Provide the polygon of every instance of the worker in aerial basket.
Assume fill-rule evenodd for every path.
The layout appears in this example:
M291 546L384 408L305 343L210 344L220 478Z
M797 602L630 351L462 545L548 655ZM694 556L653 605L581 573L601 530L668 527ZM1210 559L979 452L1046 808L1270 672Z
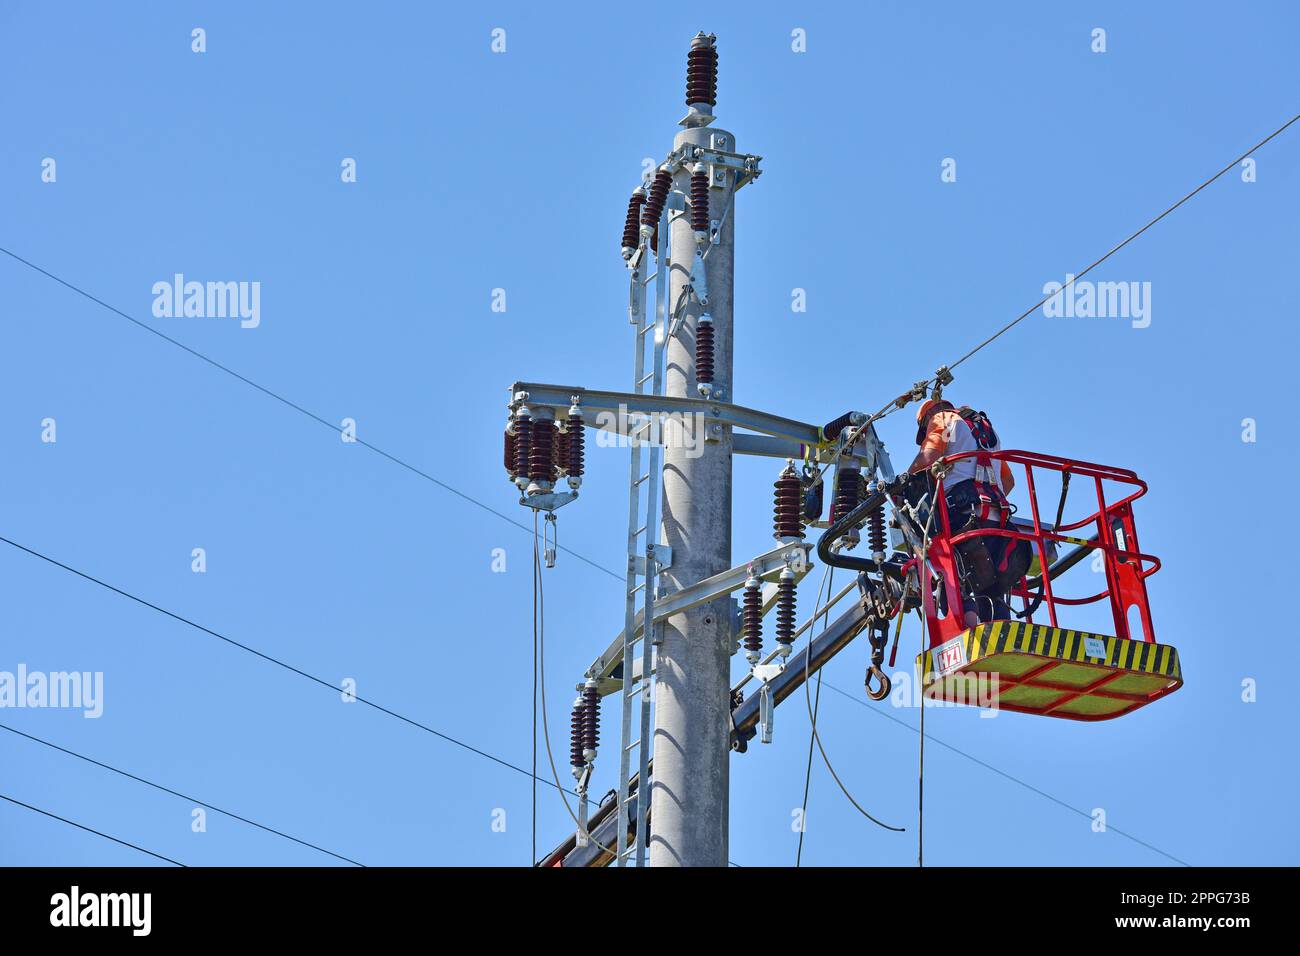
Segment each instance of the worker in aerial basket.
M964 576L962 586L966 626L1012 618L1007 598L1012 587L1023 577L1031 562L1032 552L1028 542L1001 536L970 537L956 546ZM1005 527L1014 509L1005 496L1014 488L1014 478L1007 463L978 454L952 463L952 469L943 480L951 535L977 528ZM918 409L916 443L921 448L907 471L911 474L927 473L929 468L943 457L968 452L995 452L1002 448L988 416L967 406L956 408L944 399L929 399ZM940 527L937 513L932 520L932 534Z

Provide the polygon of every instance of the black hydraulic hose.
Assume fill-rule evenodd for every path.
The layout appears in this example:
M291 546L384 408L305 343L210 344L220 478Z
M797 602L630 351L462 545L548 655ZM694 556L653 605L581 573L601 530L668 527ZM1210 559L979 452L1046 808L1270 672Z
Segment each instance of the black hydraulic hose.
M878 490L870 494L853 508L830 525L822 535L817 546L817 554L824 564L831 567L843 568L861 572L879 572L891 570L897 576L897 568L886 562L883 568L873 560L832 553L830 548L853 527L863 522L872 511L884 505L886 498L885 492Z
M1023 611L1015 611L1016 616L1025 619L1030 618L1040 607L1045 595L1044 586L1040 575L1038 579L1038 590L1033 599Z

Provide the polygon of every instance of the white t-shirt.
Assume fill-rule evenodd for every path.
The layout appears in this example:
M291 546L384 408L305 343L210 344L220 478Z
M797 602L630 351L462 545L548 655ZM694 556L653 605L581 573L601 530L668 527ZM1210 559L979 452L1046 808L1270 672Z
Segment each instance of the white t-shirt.
M979 446L970 427L955 410L946 410L935 414L929 428L934 429L936 423L944 429L944 437L946 444L945 457L962 453L980 451ZM977 460L973 457L954 461L952 471L945 480L945 487L950 490L963 481L976 478ZM998 463L994 463L991 469L992 476L985 475L983 480L995 482L998 488L1005 493L1001 477L1001 469ZM1001 449L999 440L991 450L996 451Z

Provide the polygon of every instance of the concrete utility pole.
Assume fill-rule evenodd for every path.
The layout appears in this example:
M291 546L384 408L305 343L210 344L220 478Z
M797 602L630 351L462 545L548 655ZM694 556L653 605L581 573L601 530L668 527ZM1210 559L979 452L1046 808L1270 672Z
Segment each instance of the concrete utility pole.
M656 722L651 800L650 862L652 866L726 866L728 861L730 722L730 662L733 646L730 598L724 598L674 616L664 623L657 660ZM731 426L695 422L689 443L667 437L663 475L663 541L673 549L674 562L662 575L666 595L731 567L732 443ZM711 176L709 202L711 216L722 226L704 261L715 340L715 384L725 402L733 402L733 324L734 208L729 208L735 173L718 169ZM681 331L667 342L666 396L697 398L695 343L697 321L703 310L692 297ZM676 304L689 280L698 245L687 214L671 219L668 304ZM684 130L675 137L674 149L686 144L736 152L731 133L702 125ZM690 171L684 167L675 174L674 189L690 195ZM701 443L700 430L712 428Z
M728 862L729 766L734 736L741 747L748 738L732 722L731 660L736 650L732 593L747 588L750 629L771 608L783 622L795 615L787 578L804 574L812 544L793 539L733 567L731 525L733 453L790 459L822 444L821 427L733 404L733 247L736 193L759 176L761 156L738 152L732 133L713 127L718 65L715 37L700 32L687 52L686 113L668 156L630 195L619 249L629 272L628 319L634 332L634 373L631 393L515 381L505 435L505 468L527 508L550 512L576 499L583 469L583 427L601 428L630 438L628 520L623 629L584 672L570 717L571 764L580 798L575 833L544 865L583 865L726 866ZM600 698L618 693L621 716L616 797L588 815L586 798L596 759ZM768 675L762 677L762 713L771 713ZM785 485L782 508L797 510ZM556 493L559 477L565 476L572 491Z

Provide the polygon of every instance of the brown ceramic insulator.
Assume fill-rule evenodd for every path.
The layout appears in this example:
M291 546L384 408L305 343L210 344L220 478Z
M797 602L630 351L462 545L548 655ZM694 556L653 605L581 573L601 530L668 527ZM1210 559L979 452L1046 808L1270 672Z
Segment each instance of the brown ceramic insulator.
M622 251L626 259L639 246L639 230L642 208L646 201L646 195L643 189L639 188L633 192L629 201L622 238Z
M527 475L530 480L536 482L549 482L554 480L554 461L553 446L554 428L548 421L531 422Z
M513 481L517 476L517 437L511 429L507 428L504 434L504 465L510 480Z
M847 412L822 427L822 436L824 441L833 441L837 439L843 430L852 424L852 420L853 412Z
M656 173L650 187L649 194L642 210L641 225L652 226L657 226L665 205L672 182L672 175L665 169L659 169Z
M686 105L706 103L711 106L716 105L718 55L711 38L701 36L694 39L688 55L686 93Z
M528 477L530 472L530 455L533 424L530 415L519 415L515 421L516 438L515 445L515 477Z
M584 750L594 752L598 749L599 737L599 696L598 689L594 686L586 686L583 691L584 705L582 724L582 741Z
M714 380L715 364L714 337L715 333L712 322L701 320L697 325L695 339L696 362L695 369L697 383L710 385Z
M582 769L585 765L583 738L583 721L585 713L585 702L575 703L571 716L571 766L576 769Z
M583 475L585 466L584 459L584 445L585 441L583 419L581 415L570 413L567 418L567 437L565 466L568 476L577 478Z
M778 539L796 538L801 539L805 536L802 517L802 485L799 477L792 464L786 467L775 482L774 497L774 536Z
M709 189L709 174L707 168L701 165L692 172L690 187L690 198L691 202L690 217L693 232L707 234L710 228Z
M743 646L745 651L757 655L762 653L762 623L761 592L757 580L752 586L747 584L744 590L742 605L742 626Z
M796 610L796 600L795 583L792 577L784 577L779 578L776 608L776 640L779 644L788 645L793 643L795 626Z
M887 540L884 507L882 503L868 514L868 544L872 553L885 553Z
M857 468L843 467L838 467L836 474L834 495L831 508L830 521L833 523L858 505L861 480L860 472Z

